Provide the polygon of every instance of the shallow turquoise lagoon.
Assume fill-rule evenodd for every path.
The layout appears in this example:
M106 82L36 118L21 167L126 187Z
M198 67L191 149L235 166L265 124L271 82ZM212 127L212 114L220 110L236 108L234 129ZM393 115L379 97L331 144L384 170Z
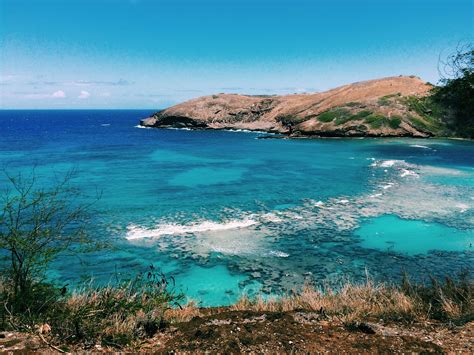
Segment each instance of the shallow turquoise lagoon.
M474 229L464 230L448 227L444 225L436 223L429 223L418 220L404 220L394 216L381 216L362 224L362 226L356 231L356 235L362 238L361 246L365 248L389 251L395 253L403 253L411 255L425 254L431 251L469 252L474 250Z
M42 184L51 184L53 177L74 169L76 173L73 183L91 197L99 191L102 197L95 206L94 221L89 231L97 238L110 241L114 248L78 258L63 258L53 264L50 277L60 283L78 284L83 279L92 278L99 283L113 282L118 278L130 278L154 265L176 279L176 289L204 305L222 305L234 302L243 294L275 294L288 292L308 283L338 282L342 279L364 280L366 268L376 280L397 281L405 271L419 279L455 273L473 267L474 191L474 142L446 140L380 139L332 139L310 140L264 139L257 133L142 129L134 126L150 111L102 111L0 111L0 166L10 172L34 173ZM5 176L0 176L0 184L6 185Z

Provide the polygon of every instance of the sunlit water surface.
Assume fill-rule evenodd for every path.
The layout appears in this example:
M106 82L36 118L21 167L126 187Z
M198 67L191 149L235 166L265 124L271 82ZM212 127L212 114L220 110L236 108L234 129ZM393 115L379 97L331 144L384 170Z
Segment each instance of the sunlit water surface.
M0 111L0 166L11 172L31 173L33 166L39 180L46 184L52 181L51 177L75 169L77 174L72 182L91 197L100 191L102 198L94 205L95 215L91 230L95 238L112 241L115 248L82 257L65 257L54 264L49 276L58 282L74 284L91 276L98 282L112 282L118 278L129 278L145 270L152 264L175 278L179 290L204 305L220 305L232 303L242 294L272 294L292 291L306 284L337 283L344 279L361 280L366 277L366 269L376 280L397 281L404 271L418 278L456 273L474 266L474 142L448 140L376 139L333 139L311 140L259 139L260 133L142 129L134 126L150 111Z

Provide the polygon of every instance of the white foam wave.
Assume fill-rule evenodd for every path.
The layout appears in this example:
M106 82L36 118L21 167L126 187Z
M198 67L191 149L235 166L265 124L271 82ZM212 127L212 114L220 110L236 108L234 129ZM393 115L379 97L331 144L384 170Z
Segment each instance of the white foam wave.
M221 231L235 229L246 228L257 224L257 221L249 219L242 220L232 220L220 223L212 221L202 221L202 222L185 225L173 224L160 224L151 229L142 227L132 224L127 227L126 239L130 240L134 240L148 238L157 238L162 236L177 235L181 235L214 231Z
M152 127L148 127L140 125L135 125L134 128L145 129L152 129Z
M388 168L396 166L403 166L407 164L404 160L383 160L381 161L373 161L375 162L370 165L373 167L377 167Z
M152 228L130 225L126 234L127 240L136 240L144 238L156 238L156 242L161 247L188 253L196 257L208 257L213 251L227 255L288 257L287 250L279 251L274 243L289 234L303 232L305 236L309 231L346 231L356 229L362 219L388 214L398 215L403 218L425 220L444 220L456 226L472 225L474 207L471 187L446 186L430 183L424 179L408 178L437 173L446 174L445 170L437 170L429 166L423 166L407 163L402 160L373 161L377 167L392 172L376 179L367 194L351 196L337 196L323 201L307 199L300 205L272 211L251 212L232 209L223 210L224 220L218 221L200 220L193 223L185 224L162 222ZM177 239L171 236L184 236Z
M413 145L409 145L412 147L424 149L430 149L432 148L423 145L419 145L415 144Z
M419 177L419 175L415 172L407 169L403 169L402 167L400 176L402 177L411 176L415 177Z
M470 210L470 206L464 203L460 203L455 206L459 208L461 213L463 213L467 211L469 208Z
M223 131L231 132L248 133L252 133L265 134L274 135L274 133L269 133L265 131L257 130L239 129L223 129Z
M269 255L282 258L286 258L289 257L289 254L278 250L271 250L269 253Z

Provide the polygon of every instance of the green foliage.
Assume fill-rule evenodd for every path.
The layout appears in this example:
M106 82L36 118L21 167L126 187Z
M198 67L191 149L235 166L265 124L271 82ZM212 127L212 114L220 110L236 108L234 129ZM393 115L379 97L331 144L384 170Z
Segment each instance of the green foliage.
M395 93L397 94L392 94L381 97L378 100L378 104L381 106L389 106L393 101L392 99L396 97L400 97L402 95L399 93Z
M3 302L0 312L2 329L13 329L23 331L29 331L41 324L48 324L51 328L50 338L54 343L81 344L85 346L99 344L120 348L136 340L153 336L157 332L166 326L165 313L169 308L179 307L184 295L174 293L174 278L168 278L161 272L150 266L149 271L137 277L131 281L123 281L113 286L99 287L87 286L71 294L46 283L37 282L32 284L33 289L31 293L36 297L30 299L27 309L21 312L15 312L9 301L11 287L7 284L3 284L3 289L0 293Z
M336 111L338 116L336 117L335 122L336 125L341 125L352 120L352 117L351 112L345 109L337 109L337 111Z
M432 97L433 100L440 105L447 111L444 117L445 122L448 126L457 135L464 137L474 138L474 49L471 44L460 49L448 58L444 64L446 77L441 81L442 85L434 90Z
M362 119L371 113L370 111L363 110L353 115L348 109L341 107L336 107L322 113L317 117L318 120L325 123L334 121L335 125L341 125L349 121ZM350 104L346 104L347 107ZM357 102L353 104L358 104Z
M90 205L78 203L81 194L68 183L73 175L67 174L63 179L58 181L49 189L38 187L35 177L25 178L20 175L16 176L7 175L7 179L10 183L10 189L6 190L3 197L3 205L0 211L0 252L3 277L10 290L9 302L13 312L22 312L31 305L42 291L38 288L38 280L42 280L49 262L62 252L76 248L89 248L96 244L86 233L86 226L89 220Z
M402 118L398 116L393 116L389 121L388 123L391 128L395 129L399 128L400 125L402 121Z
M420 97L409 96L404 98L403 99L409 110L417 114L418 118L408 113L407 117L414 127L418 129L436 134L444 134L443 130L442 117L446 114L445 109L430 96L418 98Z
M387 121L387 119L385 116L378 114L372 113L365 118L364 122L368 124L369 124L370 127L374 129L378 129L382 127Z
M317 119L321 122L326 122L324 123L331 122L337 117L338 117L337 113L331 110L327 111L326 111L317 116Z
M434 101L432 97L429 96L425 97L421 97L409 96L404 98L405 103L410 111L413 111L423 118L428 121L435 122L439 120L444 114L443 109Z
M422 120L412 115L408 115L407 117L408 119L414 127L420 130L425 131L429 131L429 126Z
M359 120L364 118L372 114L372 111L366 110L362 110L357 113L353 115L352 116L352 120Z
M390 102L389 98L385 97L382 97L378 99L378 104L381 106L386 106L390 105L391 101Z
M424 312L429 318L442 321L448 321L460 324L466 323L474 320L474 285L467 272L461 272L457 278L446 277L443 282L431 276L429 285L417 283L413 284L407 275L404 275L402 283L400 287L403 292L412 298L416 300L419 305L424 308Z

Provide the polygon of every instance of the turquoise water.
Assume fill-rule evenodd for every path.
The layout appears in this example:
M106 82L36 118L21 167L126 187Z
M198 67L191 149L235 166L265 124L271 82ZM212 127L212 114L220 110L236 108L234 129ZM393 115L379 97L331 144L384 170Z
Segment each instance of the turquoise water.
M390 251L396 253L402 253L410 255L425 254L431 251L446 251L459 252L468 251L473 248L472 244L474 241L474 229L461 230L436 223L429 223L418 220L407 220L401 219L395 216L380 216L363 224L360 228L356 230L356 235L362 238L361 246L364 248Z
M398 280L404 271L418 277L452 274L474 266L474 142L446 140L374 139L332 139L310 140L261 139L259 133L143 129L135 127L139 119L148 116L149 111L0 111L0 166L11 172L31 173L33 166L41 184L50 184L52 176L74 169L77 173L73 183L89 195L101 194L91 231L95 238L112 241L113 249L77 258L63 258L54 264L50 276L59 282L73 284L88 276L105 283L120 277L127 278L146 270L151 263L176 279L177 288L204 305L220 305L232 303L242 294L290 292L306 283L338 282L342 279L364 279L366 269L378 280Z

